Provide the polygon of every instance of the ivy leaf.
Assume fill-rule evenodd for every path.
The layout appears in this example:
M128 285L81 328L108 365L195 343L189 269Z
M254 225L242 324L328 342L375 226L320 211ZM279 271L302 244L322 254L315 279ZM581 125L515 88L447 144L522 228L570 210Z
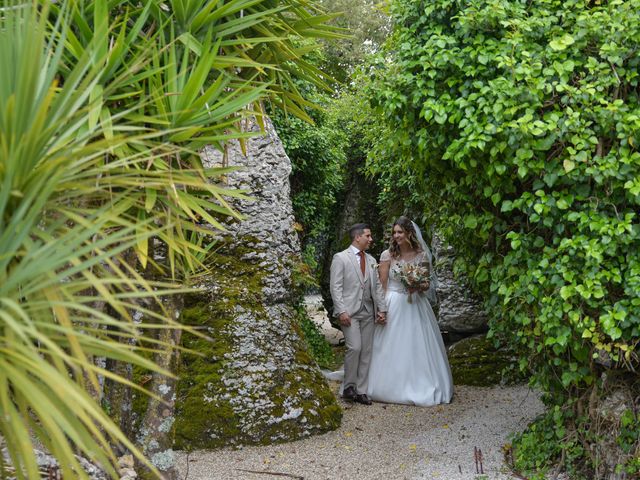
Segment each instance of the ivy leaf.
M570 34L566 34L561 37L553 40L549 43L550 48L556 51L560 51L564 50L571 45L575 43L574 39Z
M474 216L466 216L464 220L464 224L466 228L473 229L477 227L478 223L477 218Z
M566 159L563 162L564 171L568 173L575 169L575 162L571 161L573 160Z
M513 202L509 200L507 200L503 202L502 201L501 212L508 212L512 210L513 210Z
M565 286L563 286L560 290L560 296L561 296L563 300L567 300L569 298L574 294L575 290L573 286L569 285Z

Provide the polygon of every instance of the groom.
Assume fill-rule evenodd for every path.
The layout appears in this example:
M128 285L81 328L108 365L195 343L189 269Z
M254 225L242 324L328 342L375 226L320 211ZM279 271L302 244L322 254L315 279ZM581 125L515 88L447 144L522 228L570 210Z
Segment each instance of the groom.
M343 398L367 405L372 403L366 394L369 368L372 353L374 322L385 323L387 308L382 287L375 269L376 260L365 252L373 242L370 229L366 224L360 223L352 226L349 231L351 244L347 249L334 255L331 267L331 277L330 282L331 294L334 305L334 314L338 317L346 342L346 349L344 371Z

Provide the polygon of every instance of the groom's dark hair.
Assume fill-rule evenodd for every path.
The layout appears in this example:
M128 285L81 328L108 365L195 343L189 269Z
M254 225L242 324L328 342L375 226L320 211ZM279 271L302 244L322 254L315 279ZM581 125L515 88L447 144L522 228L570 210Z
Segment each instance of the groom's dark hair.
M368 225L364 223L359 223L352 225L349 230L349 233L351 241L355 240L356 237L363 234L365 229L370 229L369 225Z

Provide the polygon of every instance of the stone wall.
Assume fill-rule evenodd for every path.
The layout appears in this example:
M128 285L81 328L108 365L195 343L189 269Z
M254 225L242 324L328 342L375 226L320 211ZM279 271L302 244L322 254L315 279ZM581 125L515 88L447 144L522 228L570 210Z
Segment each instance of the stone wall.
M431 247L435 260L435 267L438 278L437 294L438 298L438 322L441 330L458 337L487 331L488 318L483 308L481 299L474 295L465 283L464 279L458 278L454 275L453 264L455 257L455 253L452 247L448 245L436 234L433 238Z
M206 293L188 296L183 315L183 322L201 327L209 338L184 335L184 346L200 353L183 355L177 404L176 443L178 448L190 449L242 444L259 444L291 440L336 428L340 424L341 410L317 367L306 351L300 332L294 320L292 278L300 251L289 194L290 162L270 122L267 122L265 135L246 140L246 156L237 141L229 144L225 163L239 169L227 175L229 188L245 190L252 199L238 199L231 205L245 217L241 221L229 217L224 224L228 231L222 235L216 234L210 274L203 282ZM223 165L223 154L212 148L203 153L205 166L214 167ZM260 131L255 123L250 130Z

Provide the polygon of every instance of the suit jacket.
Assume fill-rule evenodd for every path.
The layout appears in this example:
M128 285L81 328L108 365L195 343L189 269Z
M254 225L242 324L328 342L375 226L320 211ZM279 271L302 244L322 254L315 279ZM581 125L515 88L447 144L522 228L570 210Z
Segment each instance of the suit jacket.
M369 288L375 311L387 312L387 308L384 291L375 268L377 264L374 258L370 255L365 253L366 265L365 274L363 278L358 258L349 247L345 250L334 255L331 266L330 286L331 294L334 305L334 315L338 316L341 312L347 312L350 316L359 311L362 306L365 286Z

